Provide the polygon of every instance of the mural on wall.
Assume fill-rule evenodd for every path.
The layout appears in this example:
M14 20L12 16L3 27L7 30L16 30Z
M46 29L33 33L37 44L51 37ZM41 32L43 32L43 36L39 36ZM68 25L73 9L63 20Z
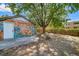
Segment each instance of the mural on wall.
M18 20L15 18L15 20L13 19L8 19L0 23L0 38L4 37L3 36L3 22L7 22L15 24L14 25L14 31L13 29L14 34L14 38L26 37L24 36L28 37L26 36L31 36L35 34L35 29L33 25L33 24L28 21L24 21ZM21 19L23 18L18 18Z
M14 31L15 34L14 35L15 38L18 38L26 36L31 36L35 34L34 27L32 29L30 26L24 27L15 26Z
M17 21L15 23L14 34L15 32L14 37L17 38L18 38L26 36L31 36L35 34L35 30L33 25L29 22Z

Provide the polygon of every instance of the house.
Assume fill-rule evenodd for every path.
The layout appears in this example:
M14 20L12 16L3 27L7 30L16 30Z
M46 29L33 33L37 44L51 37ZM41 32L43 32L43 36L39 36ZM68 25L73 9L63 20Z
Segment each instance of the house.
M67 22L67 24L63 27L68 28L79 28L79 21L70 21L72 22Z
M22 16L12 16L8 17L5 17L5 19L0 19L0 40L13 39L22 37L26 36L30 36L35 34L35 30L34 26L31 21L30 21L26 18Z

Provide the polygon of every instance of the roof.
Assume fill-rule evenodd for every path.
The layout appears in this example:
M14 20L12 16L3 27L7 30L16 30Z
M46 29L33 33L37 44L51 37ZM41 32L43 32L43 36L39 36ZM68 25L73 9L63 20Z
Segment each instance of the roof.
M14 16L2 17L1 16L0 21L4 21L8 19L11 19L21 17L25 19L33 24L35 24L30 20L28 19L24 16L20 15L18 16L16 15Z
M79 21L68 21L68 23L79 23Z
M70 20L67 22L78 22L79 20L79 19L75 20Z

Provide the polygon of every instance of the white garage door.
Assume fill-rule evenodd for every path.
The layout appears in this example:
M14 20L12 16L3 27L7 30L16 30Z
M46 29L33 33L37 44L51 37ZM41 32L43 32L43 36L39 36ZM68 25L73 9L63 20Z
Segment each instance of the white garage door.
M14 37L14 24L13 23L5 22L3 23L4 31L3 29L4 35L3 34L4 38L5 39L13 39Z

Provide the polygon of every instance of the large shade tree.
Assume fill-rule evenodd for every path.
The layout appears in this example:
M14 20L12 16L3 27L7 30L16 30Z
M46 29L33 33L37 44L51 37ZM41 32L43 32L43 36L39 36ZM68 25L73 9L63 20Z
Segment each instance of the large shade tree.
M61 22L65 22L67 20L66 17L68 13L76 12L78 10L78 6L77 5L79 4L50 4L44 3L46 4L40 3L42 4L8 4L12 11L16 16L20 15L24 16L23 15L26 17L27 16L33 24L39 25L39 26L43 28L43 33L45 33L45 28L50 24L56 27L62 26L63 23ZM39 56L39 42L38 44L39 40L37 43L37 48L38 54ZM46 44L48 44L48 43L46 40ZM48 52L49 50L49 45L48 47ZM49 36L46 36L47 39L49 39L47 37Z
M20 4L9 4L7 5L11 8L12 12L17 16L20 15L24 15L26 18L26 16L34 23L32 24L40 25L38 26L42 27L43 31L44 34L45 32L45 28L50 24L54 26L55 27L63 26L61 25L63 24L62 21L63 23L66 19L67 14L70 12L72 12L70 13L77 11L78 9L78 4L66 4L56 3L58 4L54 3L52 4L44 3L40 3L36 4L38 3L34 4L29 4L23 3L25 4L20 3L22 4L18 3Z

